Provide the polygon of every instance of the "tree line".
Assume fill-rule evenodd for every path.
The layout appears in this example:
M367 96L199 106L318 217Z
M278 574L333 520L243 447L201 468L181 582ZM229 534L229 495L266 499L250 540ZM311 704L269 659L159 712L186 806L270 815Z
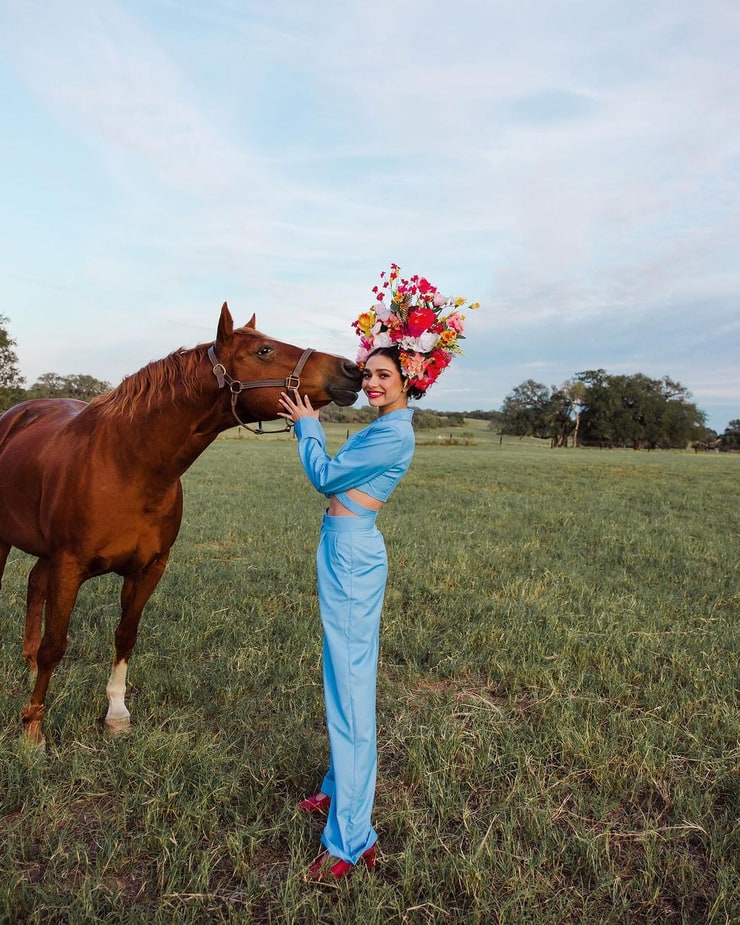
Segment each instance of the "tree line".
M417 407L414 417L414 429L423 430L462 427L466 418L485 420L494 431L508 435L531 436L549 440L554 447L579 446L670 448L714 449L740 451L740 419L731 420L721 436L706 426L706 415L691 400L690 392L680 383L667 376L655 380L643 374L616 375L597 369L580 372L559 386L550 386L528 379L507 395L500 410L485 411L443 412ZM62 375L52 372L42 374L28 389L21 374L15 349L16 343L8 332L9 318L0 314L0 413L15 404L29 398L71 397L86 401L111 389L111 384L88 375ZM322 421L367 424L375 418L375 410L367 406L343 408L331 404L321 412Z
M697 449L737 449L740 436L740 421L731 421L723 435L718 435L706 425L706 415L690 400L691 394L683 385L667 376L656 380L642 373L630 375L609 374L603 369L581 371L560 386L548 386L530 379L520 384L506 397L502 407L501 433L549 439L553 447L584 446L648 448L685 448L691 444Z

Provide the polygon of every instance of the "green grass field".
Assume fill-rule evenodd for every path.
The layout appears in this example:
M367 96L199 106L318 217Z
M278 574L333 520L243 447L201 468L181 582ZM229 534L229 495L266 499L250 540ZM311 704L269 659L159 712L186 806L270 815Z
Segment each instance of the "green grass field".
M422 432L412 469L378 519L392 559L382 634L378 705L380 764L375 820L380 836L380 863L374 876L362 870L333 888L305 884L301 874L319 848L320 823L295 811L296 802L319 785L326 761L314 555L323 502L304 479L292 437L222 437L186 474L184 523L167 572L146 612L129 676L133 731L114 740L101 729L120 582L111 575L84 585L73 617L68 654L51 681L44 754L20 740L20 712L31 686L20 647L28 557L12 554L0 600L0 923L87 923L451 923L727 923L740 921L738 734L737 710L740 530L740 458L713 454L563 450L497 437L473 420L463 432ZM337 449L347 430L336 426L329 442Z

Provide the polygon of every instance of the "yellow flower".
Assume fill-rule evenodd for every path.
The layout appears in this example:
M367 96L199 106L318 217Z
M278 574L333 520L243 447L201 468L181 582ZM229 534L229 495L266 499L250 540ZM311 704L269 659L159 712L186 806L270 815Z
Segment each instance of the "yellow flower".
M457 337L457 331L450 329L446 329L440 334L438 339L442 346L448 347L456 343Z
M481 306L479 302L474 302L470 304L469 308L473 310L477 309Z
M374 311L370 310L362 313L357 320L357 328L365 337L369 336L376 321L376 317Z
M453 305L457 308L465 304L465 299L461 297L457 297L454 302Z

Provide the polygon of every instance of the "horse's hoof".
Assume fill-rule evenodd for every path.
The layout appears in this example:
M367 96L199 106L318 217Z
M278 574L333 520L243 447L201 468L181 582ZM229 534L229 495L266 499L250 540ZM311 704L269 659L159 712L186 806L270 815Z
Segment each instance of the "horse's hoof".
M24 727L24 738L27 743L35 747L41 748L45 748L45 739L41 730L41 720L31 720Z
M126 717L122 718L105 719L105 727L107 732L115 736L124 734L132 729L130 718Z
M34 745L44 746L45 742L41 729L46 710L44 704L33 704L29 703L22 709L22 716L24 735L28 742Z

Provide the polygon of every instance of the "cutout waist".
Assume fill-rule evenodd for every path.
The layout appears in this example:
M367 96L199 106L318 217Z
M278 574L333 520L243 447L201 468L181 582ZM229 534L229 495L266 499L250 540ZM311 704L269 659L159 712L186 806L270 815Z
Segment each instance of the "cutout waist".
M351 489L345 492L338 492L331 496L328 510L329 516L359 516L363 517L370 516L374 517L383 505L382 502L356 489ZM363 499L369 503L363 504Z

